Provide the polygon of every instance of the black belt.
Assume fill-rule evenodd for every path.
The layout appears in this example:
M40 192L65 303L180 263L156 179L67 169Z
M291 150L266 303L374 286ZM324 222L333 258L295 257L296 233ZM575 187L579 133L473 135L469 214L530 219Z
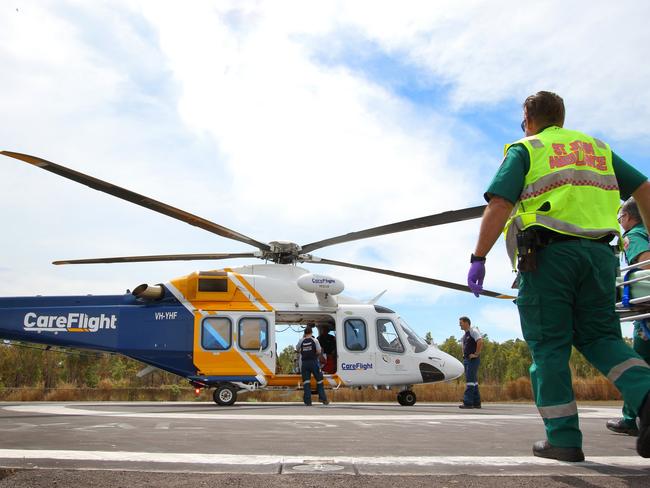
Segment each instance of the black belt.
M575 240L584 239L588 238L565 234L563 234L545 229L543 230L538 230L537 233L540 245L543 246L547 246L554 243ZM613 239L613 235L607 235L598 239L587 239L595 242L607 244Z

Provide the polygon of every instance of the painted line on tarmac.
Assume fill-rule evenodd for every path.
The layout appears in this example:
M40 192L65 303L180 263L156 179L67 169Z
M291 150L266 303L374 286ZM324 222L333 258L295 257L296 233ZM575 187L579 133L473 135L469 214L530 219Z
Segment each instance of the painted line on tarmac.
M354 415L346 414L338 415L334 413L329 414L321 413L328 410L337 411L335 406L310 411L310 415L259 414L215 412L211 413L196 413L186 412L182 413L168 412L147 413L143 412L121 412L86 409L71 405L30 405L3 406L3 410L25 413L58 415L133 418L177 419L182 420L194 419L205 420L223 420L276 421L280 420L293 421L297 420L306 421L322 420L337 421L421 421L444 420L500 420L504 419L513 420L539 420L538 412L527 414L513 414L506 412L499 414L478 414L468 413L446 414L390 414L386 415L378 414L374 415L362 414ZM619 416L621 410L617 408L587 408L580 410L580 417L585 418L613 418Z
M306 464L312 463L327 464L390 466L490 466L495 467L569 465L558 461L530 456L394 456L387 457L321 456L246 455L197 453L166 453L95 451L63 450L40 450L0 449L0 459L39 460L37 459L80 461L113 462L138 462L180 464L243 465ZM580 463L571 463L570 466L603 465L627 468L650 468L650 461L636 456L604 456L602 457L590 457L588 461Z

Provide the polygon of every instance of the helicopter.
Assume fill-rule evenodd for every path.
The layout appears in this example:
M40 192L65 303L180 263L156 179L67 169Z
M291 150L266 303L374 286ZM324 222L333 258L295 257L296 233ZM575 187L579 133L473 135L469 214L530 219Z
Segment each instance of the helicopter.
M212 260L239 258L259 258L265 263L191 273L160 284L142 284L121 295L45 296L0 298L0 337L9 340L122 354L145 364L186 378L197 391L214 388L213 401L220 406L234 405L239 394L260 389L299 389L303 387L300 374L277 374L276 325L313 326L335 334L336 354L329 370L324 371L325 386L331 388L371 386L396 390L398 404L411 407L417 401L412 385L453 380L463 374L463 365L455 358L421 339L398 313L376 303L382 294L366 302L341 295L345 287L341 280L327 275L311 273L299 264L321 264L358 269L468 292L468 286L427 277L317 257L311 252L335 244L477 218L483 214L485 205L440 213L349 233L302 245L285 241L262 242L201 217L61 165L22 153L0 151L4 155L19 160L100 191L232 240L248 244L257 250L246 253L175 254L113 257L54 261L54 265ZM508 295L483 289L482 295L500 299L513 299Z

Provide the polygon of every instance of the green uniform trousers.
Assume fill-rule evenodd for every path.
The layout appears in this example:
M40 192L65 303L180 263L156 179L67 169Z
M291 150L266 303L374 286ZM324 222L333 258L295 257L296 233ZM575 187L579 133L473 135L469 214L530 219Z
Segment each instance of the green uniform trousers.
M537 253L537 271L521 273L517 303L519 310L523 335L529 347L533 361L530 371L535 402L544 421L548 441L555 447L582 447L582 435L579 428L578 413L572 386L569 359L573 345L620 390L625 401L634 411L638 411L650 389L650 367L622 339L620 323L615 312L615 280L617 260L609 245L585 239L577 239L552 243Z
M640 325L635 322L634 332L633 347L640 357L650 364L650 340L647 341L638 336ZM631 427L636 425L636 420L637 412L626 402L623 407L623 417L626 424Z

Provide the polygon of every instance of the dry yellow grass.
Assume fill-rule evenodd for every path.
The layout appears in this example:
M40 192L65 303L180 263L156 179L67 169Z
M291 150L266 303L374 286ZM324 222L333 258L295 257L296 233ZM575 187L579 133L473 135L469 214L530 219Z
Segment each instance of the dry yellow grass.
M61 384L55 389L33 388L5 388L0 391L0 400L7 401L190 401L212 401L212 391L202 390L198 397L193 388L169 385L158 388L132 388L116 387L109 381L101 381L97 388L78 388L68 384ZM530 379L523 377L503 384L481 384L480 388L482 400L486 402L533 401ZM589 380L576 379L573 383L576 399L583 401L621 400L620 394L613 385L604 377L597 377ZM461 402L465 386L463 382L455 381L447 383L416 385L414 389L419 402ZM337 390L328 390L328 397L334 402L396 402L396 390L376 390L372 388L354 389L346 388ZM291 401L298 402L302 400L302 391L282 390L278 391L257 391L240 395L241 401Z

